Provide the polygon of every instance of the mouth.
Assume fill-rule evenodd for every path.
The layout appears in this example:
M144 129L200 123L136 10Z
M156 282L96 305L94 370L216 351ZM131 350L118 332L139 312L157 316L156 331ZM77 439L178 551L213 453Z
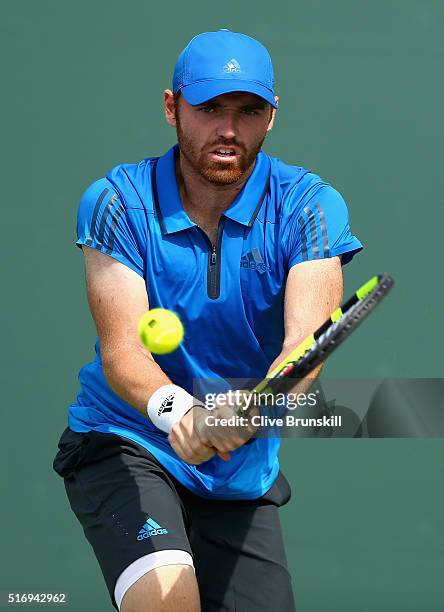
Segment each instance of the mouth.
M235 160L238 156L238 154L234 148L230 147L223 147L221 146L210 152L211 158L219 160L230 161Z

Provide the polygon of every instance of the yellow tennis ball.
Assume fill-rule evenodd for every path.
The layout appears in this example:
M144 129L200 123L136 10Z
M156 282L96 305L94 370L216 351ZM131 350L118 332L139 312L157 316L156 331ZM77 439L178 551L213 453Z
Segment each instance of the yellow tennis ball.
M176 314L169 310L161 308L154 308L143 314L138 325L138 332L141 340L151 353L158 354L166 354L172 352L179 346L183 339L184 333L184 328L179 318Z

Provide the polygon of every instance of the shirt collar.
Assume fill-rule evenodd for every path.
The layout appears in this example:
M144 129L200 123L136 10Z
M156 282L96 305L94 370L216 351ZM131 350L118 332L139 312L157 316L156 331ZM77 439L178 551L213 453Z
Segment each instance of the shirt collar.
M175 158L178 153L178 145L176 144L164 155L158 159L153 177L153 192L162 232L168 234L184 230L196 225L189 217L183 208L176 179L175 166ZM269 185L271 166L270 158L264 153L260 152L257 157L254 169L248 180L231 205L223 214L227 217L248 227L252 225L260 209Z

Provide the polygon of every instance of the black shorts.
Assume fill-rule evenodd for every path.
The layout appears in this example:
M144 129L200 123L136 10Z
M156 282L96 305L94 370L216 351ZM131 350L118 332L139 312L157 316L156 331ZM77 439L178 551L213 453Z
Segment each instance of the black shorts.
M114 591L118 577L129 565L141 557L155 551L175 549L189 552L193 558L203 612L270 612L290 612L295 609L290 576L288 571L277 509L290 499L290 487L281 472L272 488L263 496L255 500L233 501L208 500L195 495L183 486L143 447L125 438L112 434L95 432L77 433L67 428L62 434L53 468L64 480L69 501L99 562L113 605L117 608Z

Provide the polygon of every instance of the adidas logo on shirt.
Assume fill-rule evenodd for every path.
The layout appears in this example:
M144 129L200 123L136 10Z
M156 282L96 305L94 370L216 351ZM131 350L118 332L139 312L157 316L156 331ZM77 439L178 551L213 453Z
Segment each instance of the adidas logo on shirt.
M261 271L271 271L271 268L265 264L259 251L257 248L252 248L251 252L247 252L244 256L241 257L241 261L240 266L244 268Z
M163 535L168 533L167 529L163 528L151 518L148 518L140 530L138 534L137 539L139 541L158 535Z

